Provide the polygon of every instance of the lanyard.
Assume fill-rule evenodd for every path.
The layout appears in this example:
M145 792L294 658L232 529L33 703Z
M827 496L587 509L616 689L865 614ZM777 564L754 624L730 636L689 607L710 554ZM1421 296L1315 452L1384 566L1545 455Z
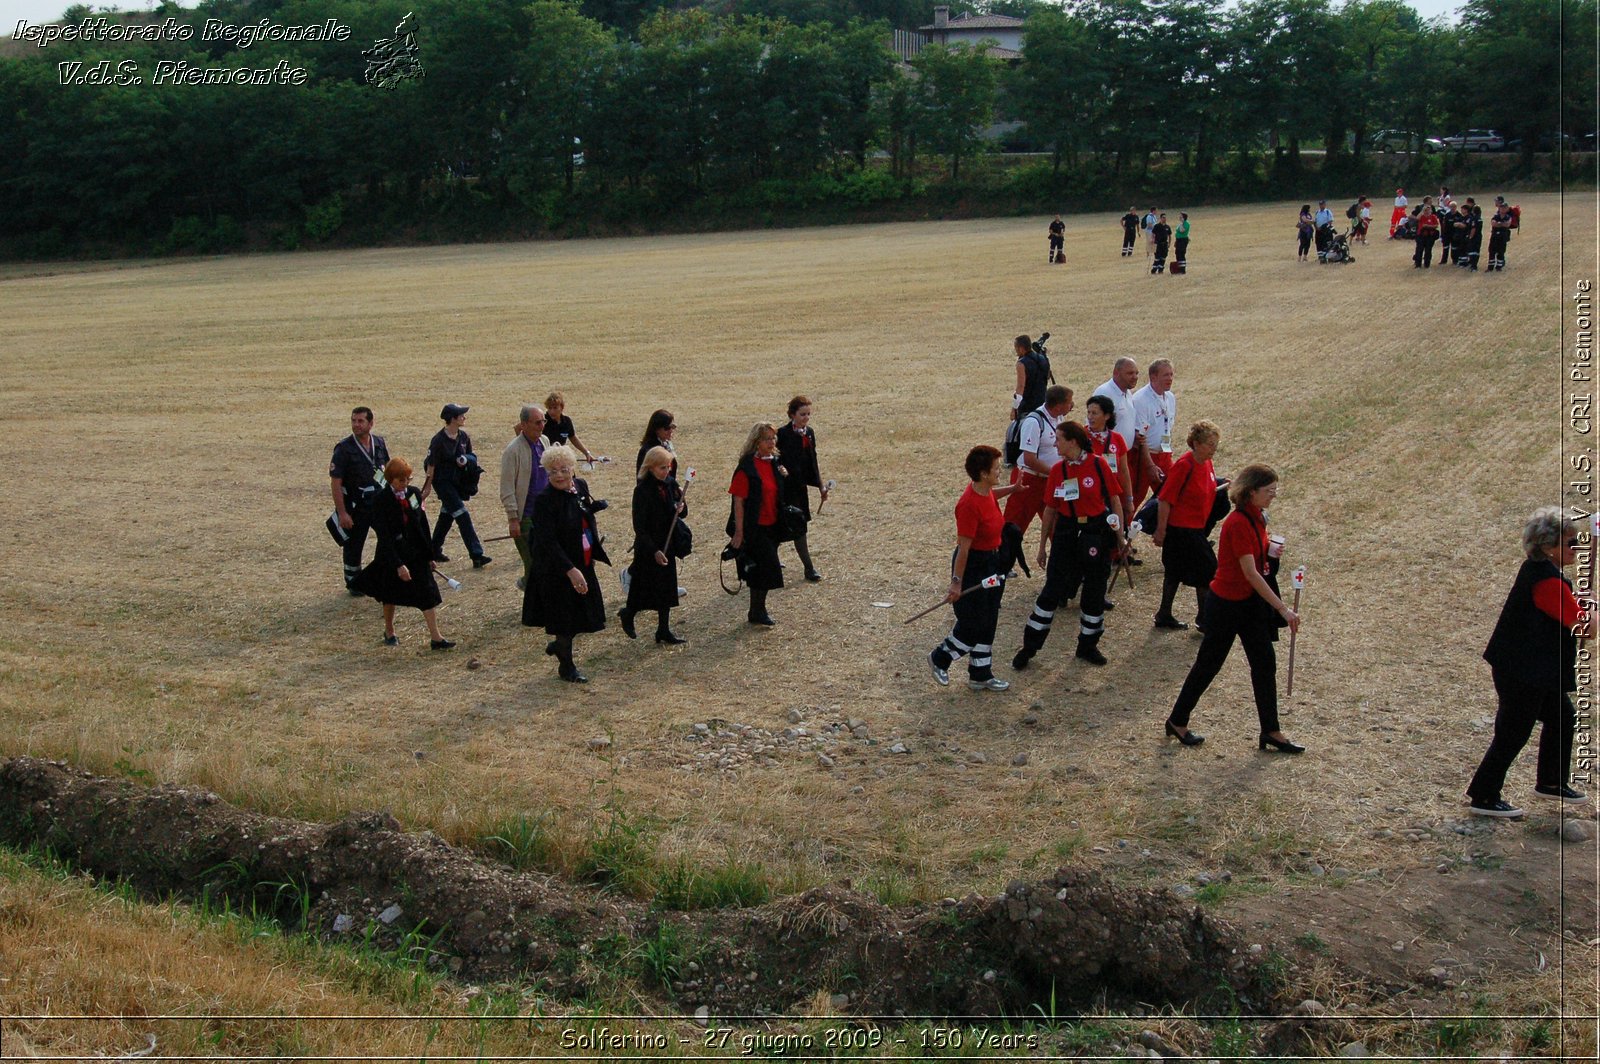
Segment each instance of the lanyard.
M370 465L375 472L378 468L376 462L375 454L376 448L376 438L372 439L372 447L370 451L362 446L357 438L352 434L351 439L356 445L358 449L367 459Z

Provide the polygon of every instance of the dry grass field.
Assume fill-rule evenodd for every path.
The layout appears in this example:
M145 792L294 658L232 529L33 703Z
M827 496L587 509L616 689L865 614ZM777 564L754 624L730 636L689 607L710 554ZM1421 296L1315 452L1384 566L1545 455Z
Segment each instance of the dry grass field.
M1595 1013L1595 847L1561 845L1557 815L1469 826L1462 790L1488 739L1495 701L1480 653L1518 563L1520 519L1562 489L1561 328L1575 278L1595 276L1593 197L1519 196L1525 219L1502 274L1412 270L1409 246L1376 238L1347 267L1295 262L1292 204L1196 211L1188 277L1155 277L1119 255L1115 217L1068 217L1066 267L1045 265L1045 218L597 241L228 257L56 272L12 268L0 286L7 341L0 357L0 417L17 450L0 577L0 753L64 758L99 772L202 785L253 809L315 819L382 807L408 827L470 844L517 817L542 818L550 869L570 873L597 818L627 816L667 860L754 867L777 892L847 878L891 901L932 901L1078 862L1132 885L1174 885L1227 870L1233 880L1203 897L1224 916L1342 962L1319 993L1388 1016L1406 1012L1361 995L1460 962L1471 973L1429 999L1436 1013ZM1158 555L1113 593L1101 670L1074 661L1071 610L1028 672L1008 668L1039 576L1008 588L995 652L1006 694L934 686L922 657L948 629L949 611L900 622L941 595L964 452L1001 436L1013 378L1010 337L1047 328L1057 377L1085 400L1119 355L1175 360L1180 421L1220 424L1219 472L1266 460L1284 477L1272 520L1310 576L1285 731L1310 749L1298 759L1257 754L1247 672L1237 653L1196 713L1200 750L1164 743L1160 729L1199 637L1152 630ZM559 683L540 634L520 627L516 552L491 543L494 565L472 572L454 534L442 625L459 649L431 654L420 618L401 616L399 649L382 648L378 606L346 596L326 531L328 456L355 404L371 405L391 451L419 463L444 401L471 404L467 427L492 470L522 403L562 388L583 441L618 460L589 474L614 559L626 564L631 459L653 408L675 413L697 542L672 651L607 630L578 641L588 687ZM0 888L5 932L8 957L82 937L82 949L8 989L8 1012L158 1011L199 999L219 1011L338 1011L369 989L253 951L222 966L198 960L218 944L76 898L15 872ZM840 482L810 536L823 584L792 582L770 601L777 628L756 630L716 581L726 482L746 430L800 392L813 399L823 474ZM1529 1021L1488 1021L1468 1045L1545 1052ZM1376 1043L1446 1052L1424 1023L1370 1021ZM62 1024L6 1029L43 1047L112 1048ZM473 509L483 535L504 534L493 472ZM340 999L309 1006L305 989L269 990L284 966ZM1533 804L1531 750L1514 768L1507 797ZM1592 1022L1562 1026L1568 1054L1594 1052ZM691 741L695 722L750 726L745 737ZM151 954L144 978L108 977L127 968L115 948ZM351 1033L339 1046L380 1053L395 1044ZM850 718L864 722L871 740L826 730ZM622 597L615 573L601 571L612 612Z

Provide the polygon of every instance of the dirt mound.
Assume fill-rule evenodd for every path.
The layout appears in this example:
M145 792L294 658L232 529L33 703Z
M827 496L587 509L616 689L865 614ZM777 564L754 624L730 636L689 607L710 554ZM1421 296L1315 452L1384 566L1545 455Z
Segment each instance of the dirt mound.
M1001 896L949 900L931 909L892 909L843 885L821 888L756 908L668 914L587 888L511 871L449 846L432 833L408 834L387 814L362 814L327 825L267 817L234 808L204 790L98 778L56 762L19 758L0 762L0 839L15 847L42 845L96 876L126 880L147 894L219 899L272 912L287 923L323 937L355 936L385 944L426 943L428 961L471 979L539 978L557 998L584 994L603 959L633 956L666 942L647 969L685 1011L703 1005L716 1014L753 1016L801 1009L821 990L849 989L848 1009L859 1014L1019 1014L1037 1002L1065 1010L1099 1001L1200 1005L1219 992L1258 1012L1272 1004L1250 959L1229 927L1166 892L1117 890L1091 872L1063 869L1045 881L1011 884Z

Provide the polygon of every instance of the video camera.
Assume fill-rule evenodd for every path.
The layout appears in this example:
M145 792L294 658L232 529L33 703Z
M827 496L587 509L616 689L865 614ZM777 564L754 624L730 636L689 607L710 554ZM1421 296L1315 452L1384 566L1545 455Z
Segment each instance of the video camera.
M1041 356L1047 356L1046 342L1050 339L1052 333L1045 331L1032 341L1031 346L1032 351Z

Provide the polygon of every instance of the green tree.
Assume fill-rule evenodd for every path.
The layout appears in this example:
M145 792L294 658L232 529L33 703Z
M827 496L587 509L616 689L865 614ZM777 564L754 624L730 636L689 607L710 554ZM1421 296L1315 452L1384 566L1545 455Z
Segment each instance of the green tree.
M978 150L984 128L992 122L997 78L996 63L988 57L984 48L959 44L951 46L933 45L923 48L911 62L919 77L918 86L920 104L921 136L931 148L949 159L951 180L959 180L960 163Z

